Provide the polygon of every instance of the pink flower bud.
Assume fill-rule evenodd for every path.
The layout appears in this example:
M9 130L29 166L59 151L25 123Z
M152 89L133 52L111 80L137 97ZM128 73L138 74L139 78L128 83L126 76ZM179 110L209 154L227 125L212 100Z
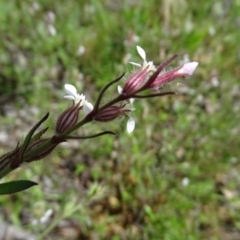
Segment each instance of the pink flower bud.
M183 78L192 75L198 65L198 63L196 62L188 62L190 63L186 63L182 66L181 67L171 71L167 72L156 77L156 79L149 85L147 85L147 88L150 89L156 88L156 89L160 88L166 84L178 78Z
M144 83L146 79L149 74L149 71L148 66L144 68L139 70L129 77L129 78L126 82L121 92L122 95L131 95L137 92L143 84Z
M192 75L196 68L197 68L198 64L198 62L188 62L190 63L186 63L179 69L178 69L177 73L180 74L182 74L188 76Z
M58 133L62 133L66 131L68 129L72 127L77 123L79 114L79 110L83 107L81 106L80 105L81 101L75 105L64 111L60 116L57 121L56 126L56 132Z
M131 111L131 110L124 109L125 105L123 106L109 106L108 108L101 110L94 116L94 120L98 121L103 122L111 121L115 119L121 115L127 112Z

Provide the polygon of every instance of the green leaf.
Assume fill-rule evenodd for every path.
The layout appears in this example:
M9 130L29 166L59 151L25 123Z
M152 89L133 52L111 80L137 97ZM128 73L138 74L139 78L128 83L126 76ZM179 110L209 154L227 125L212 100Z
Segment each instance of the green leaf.
M35 126L31 129L25 138L24 142L23 143L20 151L21 157L22 159L23 157L23 156L28 146L31 141L32 137L37 129L38 129L43 122L46 121L49 116L49 113L47 113ZM46 129L42 130L44 132L45 130ZM41 135L41 130L40 133Z
M31 140L34 141L35 141L41 138L44 133L48 130L48 127L46 127L46 128L40 131L36 134L33 136Z
M20 180L16 181L13 181L5 183L0 184L0 195L8 194L12 194L17 192L25 190L35 185L37 185L37 183L31 181L25 180Z

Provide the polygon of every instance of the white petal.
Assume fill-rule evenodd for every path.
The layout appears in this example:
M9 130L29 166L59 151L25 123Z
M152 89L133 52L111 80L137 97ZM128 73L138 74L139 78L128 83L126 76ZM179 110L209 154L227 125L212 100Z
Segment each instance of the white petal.
M133 118L131 117L129 117L129 119L127 123L127 132L129 133L133 132L133 131L135 127L135 122Z
M147 67L148 65L148 70L151 71L156 71L156 69L154 65L153 66L153 61L149 61L151 62L146 63L148 62L144 63L146 64Z
M94 107L93 106L90 102L86 101L85 102L83 106L83 110L85 115L87 115L92 111Z
M136 100L134 98L130 98L129 100L130 104L134 104L132 103Z
M121 94L123 89L121 86L117 86L119 87L116 89L118 89L118 93Z
M48 25L48 31L50 35L55 36L57 32L54 26L52 25Z
M83 107L86 101L86 98L84 94L79 94L81 95L77 94L76 93L75 100L75 104L79 103L80 101L80 106L79 104L80 108L82 105Z
M137 50L139 55L140 55L143 60L146 60L146 54L144 50L145 49L143 49L139 46L137 46Z
M86 98L84 94L79 94L81 95L77 94L79 101L81 100L83 103L84 104Z
M77 91L75 87L76 86L74 86L70 84L66 84L64 85L65 91L66 93L75 97L77 93Z
M182 184L185 188L186 187L188 186L190 181L189 178L186 177L182 179Z
M72 100L76 100L74 99L76 98L70 95L67 95L63 97L66 99Z
M78 104L80 101L80 106L79 104L80 107L84 105L85 100L85 96L84 96L77 94L76 93L75 97L74 101L75 99L75 104Z
M182 69L179 69L178 73L184 73L182 74L192 75L196 68L197 68L198 64L198 62L188 62L190 63L186 63L180 68Z
M133 62L128 62L131 64L136 66L141 67L143 65Z

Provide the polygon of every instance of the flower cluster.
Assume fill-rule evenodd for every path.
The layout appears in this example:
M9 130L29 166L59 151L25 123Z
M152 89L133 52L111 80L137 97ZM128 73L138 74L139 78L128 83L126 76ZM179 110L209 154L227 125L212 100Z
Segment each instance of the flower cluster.
M142 47L137 46L138 53L142 59L142 63L129 62L131 64L138 67L136 71L131 74L126 80L123 86L117 86L118 92L109 102L103 104L102 99L108 89L122 79L123 75L107 84L100 92L94 105L88 101L84 94L79 94L75 86L68 84L64 85L66 94L64 98L72 101L72 105L60 114L56 122L55 131L53 137L43 137L48 128L36 132L42 124L48 118L49 114L46 114L28 133L22 144L18 143L14 150L0 157L0 178L17 168L23 163L36 161L46 157L61 143L73 139L87 139L97 137L108 134L115 134L110 131L106 131L87 136L81 136L71 135L78 129L90 122L102 122L106 123L117 119L121 122L124 118L128 118L126 128L128 133L132 133L135 128L135 121L132 115L134 110L133 103L135 99L158 97L165 95L174 94L174 92L166 92L158 91L166 84L178 78L184 78L192 75L199 63L195 62L188 62L177 68L169 71L165 71L167 66L176 59L176 55L156 67L152 61L147 61L146 54ZM82 110L83 116L80 115Z
M141 47L137 46L137 50L139 54L143 60L142 64L131 62L130 63L141 68L129 77L124 86L120 94L127 95L132 95L136 94L145 90L157 90L161 88L166 84L174 80L174 79L187 77L192 75L198 65L198 62L191 62L183 64L182 66L170 71L166 71L165 69L172 61L176 59L177 56L174 56L160 65L158 68L155 67L152 61L148 62L146 60L146 53Z
M147 90L157 90L161 88L166 84L178 78L183 78L192 75L198 65L198 62L191 62L183 64L182 66L170 71L165 71L165 69L176 57L176 55L162 64L157 68L154 66L153 61L147 62L145 51L139 46L137 46L137 50L140 56L143 60L141 64L133 62L129 63L140 68L130 76L126 81L123 87L118 86L118 90L119 96L116 101L112 101L112 104L108 104L105 106L94 109L93 105L89 102L83 94L78 94L76 88L72 85L66 83L64 87L67 95L63 97L73 101L73 106L65 111L59 119L57 125L57 132L63 132L77 123L79 111L82 107L85 115L90 114L93 110L92 120L103 122L111 121L118 118L122 121L123 117L128 117L127 126L127 132L130 133L135 129L135 122L131 115L134 110L133 104L134 98L143 98L167 95L162 93L143 95L138 94Z

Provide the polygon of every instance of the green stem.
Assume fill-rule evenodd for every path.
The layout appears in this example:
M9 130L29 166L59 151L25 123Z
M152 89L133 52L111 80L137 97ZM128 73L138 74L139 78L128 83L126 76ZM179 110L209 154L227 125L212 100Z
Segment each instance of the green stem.
M103 132L87 136L66 136L66 139L89 139L98 137L104 135L108 135L106 134L111 135L115 135L115 136L117 135L113 132L109 131L105 131Z

